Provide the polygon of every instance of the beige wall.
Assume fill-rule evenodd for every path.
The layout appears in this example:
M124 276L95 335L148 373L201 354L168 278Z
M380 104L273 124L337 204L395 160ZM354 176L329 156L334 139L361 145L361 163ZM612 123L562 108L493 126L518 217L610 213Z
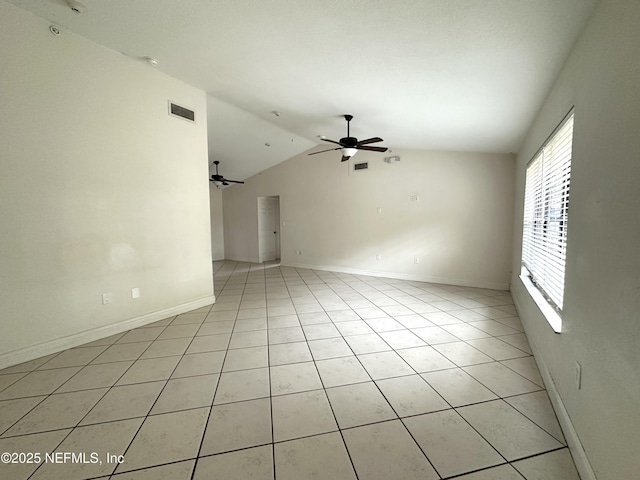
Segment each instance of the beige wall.
M256 197L279 195L281 214L281 248L283 264L290 265L384 275L392 277L507 289L509 284L515 171L515 161L512 155L398 150L392 153L401 157L400 163L388 164L383 161L385 155L360 151L354 159L359 162L369 160L369 170L356 172L349 171L347 163L341 163L339 152L310 156L302 154L247 180L246 184L223 190L225 253L228 259L258 261ZM420 196L419 202L410 202L410 194Z
M147 322L161 315L213 301L207 170L206 106L205 93L156 71L145 64L102 47L66 31L57 38L50 33L48 22L0 1L0 97L3 103L0 118L0 256L2 263L0 270L0 366L15 363L114 332L136 322ZM168 115L168 99L196 110L196 125ZM102 306L101 293L112 293L112 304ZM142 298L131 300L131 288L140 287Z
M211 225L211 239L212 257L214 261L225 259L224 238L223 211L222 198L222 190L219 189L210 181L210 203Z
M575 47L528 135L518 157L516 220L513 267L513 293L530 340L537 350L539 363L549 371L598 480L637 478L640 467L638 452L640 441L640 240L640 31L640 3L617 0L604 0L597 8L594 16ZM553 333L517 277L520 260L524 174L526 164L569 109L575 105L575 120L570 201L566 279L562 334ZM574 379L575 361L582 365L582 389L578 391Z

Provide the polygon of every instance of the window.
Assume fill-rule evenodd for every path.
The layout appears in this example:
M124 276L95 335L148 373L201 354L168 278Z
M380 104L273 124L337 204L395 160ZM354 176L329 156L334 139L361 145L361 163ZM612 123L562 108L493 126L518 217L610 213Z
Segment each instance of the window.
M522 262L523 269L521 278L536 288L548 305L543 307L537 299L540 295L533 295L545 315L556 331L560 331L560 316L563 305L570 181L573 131L573 113L571 111L527 166L525 185ZM549 319L549 305L557 318Z

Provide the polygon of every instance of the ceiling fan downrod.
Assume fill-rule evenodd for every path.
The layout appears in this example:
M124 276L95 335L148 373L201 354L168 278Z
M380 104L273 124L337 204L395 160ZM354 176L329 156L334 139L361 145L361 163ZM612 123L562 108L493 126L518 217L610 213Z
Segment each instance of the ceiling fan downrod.
M353 118L353 116L348 114L345 114L344 117L347 122L347 137L350 137L350 122Z

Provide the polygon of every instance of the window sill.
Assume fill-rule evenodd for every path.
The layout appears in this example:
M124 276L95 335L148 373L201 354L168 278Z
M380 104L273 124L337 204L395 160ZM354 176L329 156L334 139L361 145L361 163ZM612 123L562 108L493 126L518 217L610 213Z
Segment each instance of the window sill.
M551 307L542 294L536 287L528 276L520 275L519 277L528 292L555 333L561 333L562 329L562 320L559 314Z

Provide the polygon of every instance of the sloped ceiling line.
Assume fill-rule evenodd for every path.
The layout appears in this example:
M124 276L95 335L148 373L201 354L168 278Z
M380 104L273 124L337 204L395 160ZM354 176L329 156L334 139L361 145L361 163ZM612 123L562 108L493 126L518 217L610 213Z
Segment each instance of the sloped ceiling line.
M342 113L354 114L353 135L360 138L378 134L392 148L506 153L518 151L520 144L597 0L540 0L532 1L493 0L333 0L322 2L315 0L135 0L82 0L88 9L81 15L74 14L63 0L7 0L16 5L88 39L136 59L148 56L159 59L158 70L210 93L210 154L225 164L225 174L239 178L250 176L318 143L318 135L336 138L343 129ZM272 110L283 111L282 117L272 117Z

